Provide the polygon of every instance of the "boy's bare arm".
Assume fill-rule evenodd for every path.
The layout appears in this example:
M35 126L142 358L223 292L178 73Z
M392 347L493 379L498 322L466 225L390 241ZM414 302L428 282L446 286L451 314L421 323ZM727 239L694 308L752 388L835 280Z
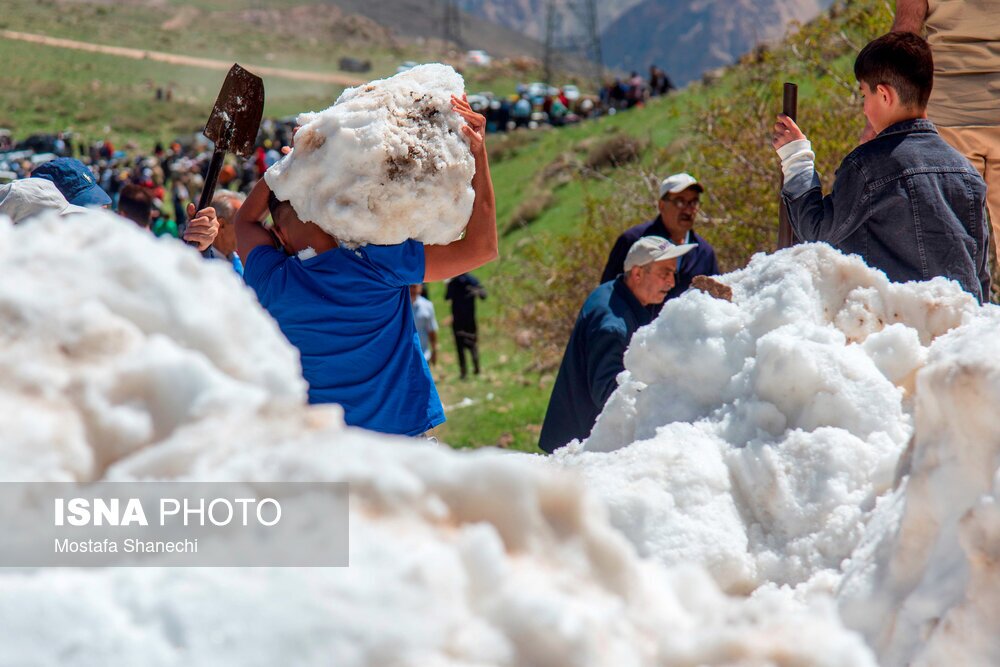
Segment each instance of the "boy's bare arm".
M453 109L469 123L461 129L470 142L470 149L474 157L476 170L472 181L475 197L472 213L463 238L444 246L425 246L425 283L447 279L475 269L497 258L498 254L498 238L496 224L496 204L485 146L485 117L472 111L464 95L462 99L452 98Z
M270 191L265 179L261 178L255 185L251 192L235 216L234 223L237 240L237 253L246 261L253 249L262 245L273 246L273 240L270 234L262 227L261 222L267 214L267 204Z
M928 0L897 0L896 5L895 19L892 28L893 32L911 32L919 35L923 30L928 12Z

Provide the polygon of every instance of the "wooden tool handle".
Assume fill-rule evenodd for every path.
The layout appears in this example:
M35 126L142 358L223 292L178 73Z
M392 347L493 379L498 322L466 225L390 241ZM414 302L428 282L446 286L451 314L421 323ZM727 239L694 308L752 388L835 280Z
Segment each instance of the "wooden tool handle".
M783 114L789 116L793 121L797 121L797 84L785 82L783 88Z
M777 248L779 250L790 247L799 242L789 222L787 208L779 192L779 227ZM797 84L785 82L783 89L783 108L782 113L795 121L797 117Z

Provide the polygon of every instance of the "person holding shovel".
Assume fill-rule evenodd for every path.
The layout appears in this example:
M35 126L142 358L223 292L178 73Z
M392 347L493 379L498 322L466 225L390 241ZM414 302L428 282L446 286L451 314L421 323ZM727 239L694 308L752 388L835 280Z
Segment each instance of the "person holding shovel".
M956 281L979 301L989 299L988 232L985 211L986 184L970 162L942 139L925 113L933 82L933 61L927 41L911 33L893 32L873 40L858 54L854 69L864 100L864 113L875 135L846 156L838 170L831 194L824 197L814 166L815 157L809 141L791 117L778 115L771 141L780 158L785 179L783 193L791 226L801 240L827 242L844 253L860 255L868 265L881 270L893 281L928 280L939 275Z
M443 280L470 271L498 257L496 207L485 146L485 117L474 112L465 100L452 97L452 108L467 122L461 129L468 142L476 165L472 183L475 199L464 237L447 245L431 246L412 240L396 245L367 245L350 249L312 222L301 220L290 202L277 200L264 179L259 180L236 216L237 251L245 260L244 278L292 344L300 350L304 378L309 382L309 403L338 403L343 407L346 423L376 431L413 436L421 435L444 421L444 413L414 326L409 291L410 284ZM260 222L269 209L274 225L269 231Z

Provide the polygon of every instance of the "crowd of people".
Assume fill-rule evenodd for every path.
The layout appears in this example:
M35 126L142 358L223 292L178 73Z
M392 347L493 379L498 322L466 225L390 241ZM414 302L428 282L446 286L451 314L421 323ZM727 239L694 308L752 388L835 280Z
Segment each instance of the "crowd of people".
M422 295L424 283L446 281L461 377L468 376L467 351L475 374L480 373L475 305L487 292L469 272L498 257L496 206L486 149L489 113L478 113L465 97L452 99L452 110L465 121L463 132L475 162L474 203L464 236L448 245L426 246L412 239L399 245L347 247L312 221L300 219L291 202L278 200L263 175L293 138L288 128L265 123L260 144L251 159L230 166L211 208L193 210L207 152L175 144L145 157L125 158L107 142L90 148L82 161L66 156L24 169L29 177L0 187L0 211L19 221L39 201L70 216L82 206L106 206L153 230L154 210L171 197L177 232L212 258L231 262L300 353L311 402L342 404L347 423L383 432L422 436L446 419L430 370L438 361L438 327L433 307ZM942 101L931 97L935 75L932 47L947 51L949 40L928 41L910 31L914 21L865 45L854 63L868 125L858 147L841 163L831 195L823 196L811 143L792 119L779 114L770 138L784 173L783 197L795 235L803 241L825 242L846 253L856 254L895 281L928 280L939 275L955 281L980 302L990 299L988 204L995 229L1000 226L996 151L1000 148L995 107L980 115L969 101L956 107L978 122L993 120L971 133L938 131L933 120ZM556 379L541 433L540 448L548 452L587 436L615 387L632 333L658 316L664 303L694 287L727 299L725 285L709 278L720 273L713 247L693 229L706 187L689 173L676 173L661 181L654 219L624 231L610 249L601 283L584 300ZM960 87L1000 81L1000 43L983 39L992 58L947 81L948 103L963 99ZM654 67L648 84L638 78L608 90L609 104L639 104L644 96L669 92L669 80ZM932 1L899 2L904 17L917 17L941 31L969 26ZM973 144L983 148L959 153Z
M497 97L487 91L470 97L471 107L486 118L488 132L504 132L522 128L532 129L545 125L559 127L602 116L621 112L643 104L651 98L666 95L675 88L666 73L655 65L651 65L647 79L634 70L627 79L615 78L604 82L596 95L582 94L576 86L569 85L559 88L540 83L518 84L514 95Z
M5 136L5 148L0 145L0 175L6 175L5 180L19 180L35 175L45 163L60 158L72 158L87 168L94 180L110 199L109 208L117 210L122 191L130 185L139 187L148 194L152 203L150 228L158 235L181 236L187 222L186 204L198 201L212 154L211 147L203 137L193 135L184 141L176 140L167 146L157 142L151 152L139 152L135 145L117 146L109 139L93 142L76 142L70 132L52 135L33 135L17 141L10 135ZM249 159L231 160L221 169L218 183L222 189L246 194L267 169L280 159L282 147L290 146L293 123L266 119L262 123L256 149Z

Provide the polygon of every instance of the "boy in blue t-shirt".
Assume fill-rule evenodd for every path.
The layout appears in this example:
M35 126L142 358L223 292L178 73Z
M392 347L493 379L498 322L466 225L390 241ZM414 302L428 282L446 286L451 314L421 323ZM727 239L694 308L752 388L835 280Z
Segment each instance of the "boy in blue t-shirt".
M236 216L238 254L246 259L244 279L293 345L299 348L304 377L309 384L309 403L339 403L344 409L346 423L385 433L420 435L446 420L414 327L409 291L409 284L442 280L470 271L498 257L495 202L485 148L485 118L473 111L464 98L452 98L453 109L468 122L463 129L477 166L472 183L476 198L464 238L445 246L426 246L414 240L391 246L369 245L349 250L315 224L300 220L290 203L276 200L263 178L259 181ZM281 249L276 248L272 235L259 224L269 208ZM317 254L301 260L296 253L310 246Z

